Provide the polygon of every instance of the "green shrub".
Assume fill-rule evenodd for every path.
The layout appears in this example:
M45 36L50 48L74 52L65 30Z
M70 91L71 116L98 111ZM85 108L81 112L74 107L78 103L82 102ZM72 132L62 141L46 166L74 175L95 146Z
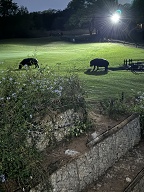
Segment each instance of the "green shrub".
M43 182L44 178L49 176L45 172L43 167L42 158L41 152L37 150L36 142L32 136L32 144L33 145L29 146L27 141L33 131L38 131L41 117L45 114L52 111L57 111L62 112L68 109L74 108L76 110L80 107L85 107L85 103L83 97L84 93L80 85L78 77L74 75L70 75L61 77L53 74L48 70L39 70L41 71L30 70L15 72L8 70L3 76L0 80L1 89L0 92L0 116L1 114L0 125L1 129L0 134L0 147L1 145L0 154L0 175L4 175L6 177L10 180L15 180L18 186L22 189L26 189L31 188L33 184L39 182Z
M127 116L131 114L138 114L140 117L140 122L142 133L142 138L144 135L144 93L140 91L135 93L135 92L133 89L131 95L125 95L123 91L120 97L115 98L111 98L100 101L100 109L101 113L103 113L107 115L112 118L116 118L120 115L125 115Z
M100 102L100 109L101 113L103 113L113 118L117 118L117 116L122 115L127 115L125 114L130 113L127 107L128 103L127 104L127 99L125 97L123 91L122 93L119 97L115 98L111 98L105 99L101 101Z
M131 108L131 110L132 110L136 113L140 115L140 123L142 130L142 137L144 137L144 92L143 92L140 91L136 93L134 98L133 105Z

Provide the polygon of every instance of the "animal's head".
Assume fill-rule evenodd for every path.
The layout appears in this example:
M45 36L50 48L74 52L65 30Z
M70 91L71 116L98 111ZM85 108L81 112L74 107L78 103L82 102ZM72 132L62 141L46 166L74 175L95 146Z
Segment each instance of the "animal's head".
M22 67L21 63L20 65L19 63L19 69L23 68Z
M90 62L90 67L94 66L93 65L93 62L91 60Z

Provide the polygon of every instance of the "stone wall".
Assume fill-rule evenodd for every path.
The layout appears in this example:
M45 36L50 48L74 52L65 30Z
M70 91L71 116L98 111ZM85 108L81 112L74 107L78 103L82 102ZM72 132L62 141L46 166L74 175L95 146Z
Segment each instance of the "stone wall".
M79 192L83 189L89 184L96 180L110 167L122 156L130 149L139 142L141 138L140 134L141 130L140 129L139 118L132 116L125 121L125 122L111 129L107 134L99 136L96 143L95 141L86 153L81 155L74 159L69 163L59 169L50 176L50 181L53 187L53 192ZM35 189L31 190L31 192L38 192L42 191L42 186L38 185Z
M56 114L52 114L50 118L50 116L46 116L41 122L41 127L40 125L38 129L37 127L37 131L32 131L29 133L30 135L27 140L29 145L31 145L32 141L31 142L32 138L37 138L35 139L37 142L37 149L41 151L42 151L49 145L49 141L52 140L53 140L56 142L58 142L65 138L64 137L69 135L73 127L74 128L79 122L83 122L86 121L87 115L85 110L79 109L78 111L74 111L74 109L68 109L68 110L62 113Z

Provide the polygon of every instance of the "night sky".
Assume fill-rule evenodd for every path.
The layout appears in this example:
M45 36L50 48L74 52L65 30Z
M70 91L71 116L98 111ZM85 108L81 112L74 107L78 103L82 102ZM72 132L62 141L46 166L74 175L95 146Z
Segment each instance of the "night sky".
M42 11L50 9L62 10L66 8L68 4L71 0L13 0L13 2L17 3L18 6L23 6L27 7L29 12L33 12ZM119 0L119 3L121 4L128 3L129 3L133 0Z

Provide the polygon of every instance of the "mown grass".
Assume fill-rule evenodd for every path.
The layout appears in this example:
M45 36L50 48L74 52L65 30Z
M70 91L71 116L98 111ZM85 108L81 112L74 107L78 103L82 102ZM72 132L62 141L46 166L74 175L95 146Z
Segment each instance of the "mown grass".
M42 38L38 39L28 39L6 40L0 40L0 70L2 71L11 68L12 70L16 70L20 61L24 58L29 57L36 57L39 61L40 67L43 68L49 67L56 72L62 75L68 73L74 73L78 74L81 81L87 94L87 101L101 100L101 99L114 97L119 95L123 92L130 95L134 92L140 91L144 92L143 80L144 74L134 74L129 71L119 69L123 64L124 59L143 59L144 49L134 47L121 44L113 43L86 43L80 44L68 42L64 42L60 41L54 42L51 41L47 38ZM102 71L94 73L90 72L89 61L95 57L103 58L107 59L110 63L108 75Z

